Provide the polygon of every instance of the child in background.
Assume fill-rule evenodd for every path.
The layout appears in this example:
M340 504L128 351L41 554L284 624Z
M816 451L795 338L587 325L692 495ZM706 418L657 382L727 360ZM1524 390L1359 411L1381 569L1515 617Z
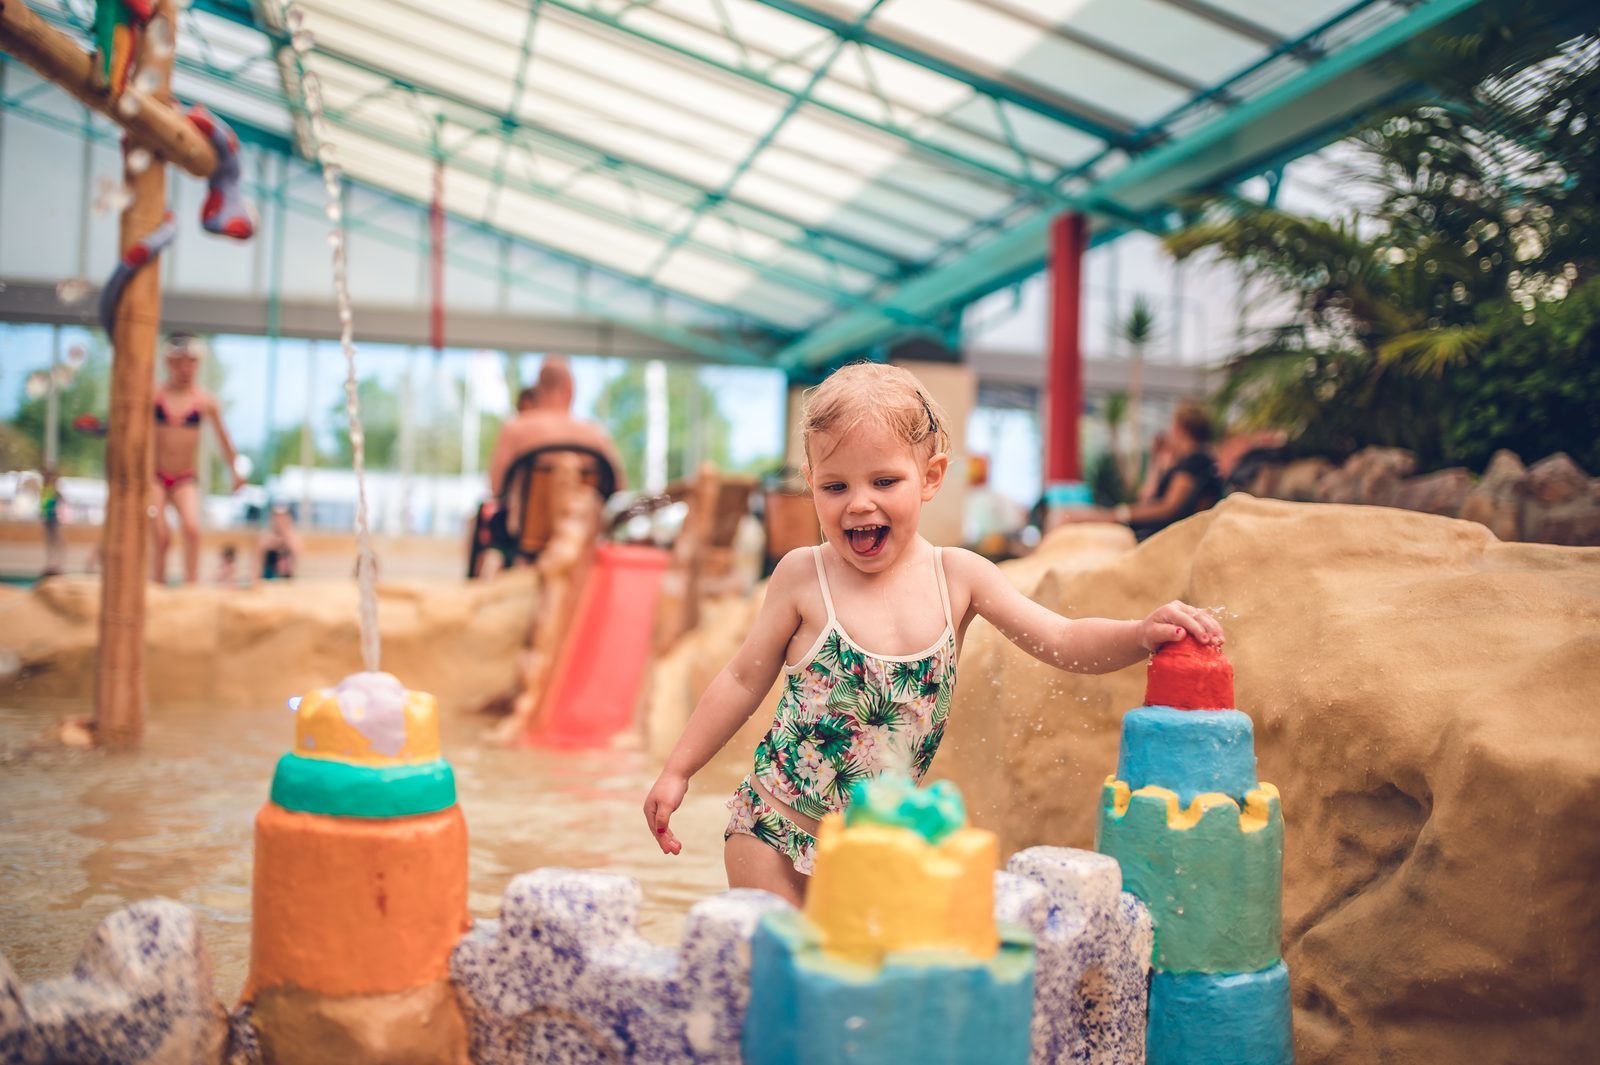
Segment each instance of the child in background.
M221 548L219 564L215 576L215 584L226 587L234 587L238 585L239 579L237 568L237 548L231 544L226 544Z
M167 380L155 393L153 406L155 475L152 576L157 583L166 583L166 557L171 540L165 512L169 506L177 511L180 524L185 583L194 583L199 580L200 518L201 496L196 465L203 421L211 421L235 492L247 482L236 471L236 453L222 420L220 405L213 395L197 384L198 367L205 349L201 340L191 335L175 333L168 339L165 350Z
M291 510L286 504L279 503L272 506L268 526L262 533L257 545L255 573L263 580L293 579L301 552L301 542Z
M851 785L892 768L909 770L920 781L938 749L953 695L958 650L970 621L981 615L1025 651L1042 661L1073 672L1105 673L1133 665L1166 642L1186 638L1220 644L1223 630L1210 614L1180 602L1167 603L1140 620L1065 619L1017 592L993 563L969 551L934 547L918 532L921 510L940 489L949 461L942 413L907 370L864 362L839 370L809 394L802 417L807 477L826 544L789 551L774 571L760 613L740 650L707 689L644 804L644 815L663 853L680 854L682 845L669 826L693 776L736 734L782 671L784 684L774 723L755 751L755 766L733 795L724 851L729 887L761 887L800 905L813 864L819 818L848 804Z

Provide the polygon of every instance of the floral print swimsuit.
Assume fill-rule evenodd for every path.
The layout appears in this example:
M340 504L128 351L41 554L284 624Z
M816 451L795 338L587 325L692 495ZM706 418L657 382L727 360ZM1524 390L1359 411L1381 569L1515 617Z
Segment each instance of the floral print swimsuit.
M940 548L934 548L934 567L947 628L933 646L916 655L893 656L868 653L853 641L837 621L819 546L813 552L828 622L799 665L784 665L784 686L771 729L756 748L753 773L741 783L727 805L733 813L723 838L739 833L752 836L786 856L802 875L812 873L816 839L767 801L751 781L758 781L768 794L802 814L818 819L847 805L852 784L894 768L907 770L919 782L931 763L944 733L956 678L956 636Z

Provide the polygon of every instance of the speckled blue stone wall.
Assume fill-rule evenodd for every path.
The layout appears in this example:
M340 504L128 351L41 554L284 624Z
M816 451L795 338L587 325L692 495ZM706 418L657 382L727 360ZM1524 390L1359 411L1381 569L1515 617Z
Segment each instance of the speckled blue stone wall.
M586 1065L595 1061L646 1065L736 1065L748 991L749 938L763 914L793 909L771 893L747 890L726 892L696 904L686 921L681 949L655 946L636 933L636 921L642 897L637 881L615 874L543 868L514 878L503 895L500 920L478 921L452 954L451 971L469 1028L470 1056L477 1065Z

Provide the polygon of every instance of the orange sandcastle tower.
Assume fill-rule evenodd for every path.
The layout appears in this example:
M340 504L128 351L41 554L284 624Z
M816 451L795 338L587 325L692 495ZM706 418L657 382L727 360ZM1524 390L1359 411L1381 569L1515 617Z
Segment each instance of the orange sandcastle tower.
M429 694L409 691L389 673L359 673L298 700L295 750L279 760L269 800L257 815L250 971L244 993L266 1062L465 1062L466 1033L448 977L449 954L467 928L467 835L451 768L440 756L436 702Z

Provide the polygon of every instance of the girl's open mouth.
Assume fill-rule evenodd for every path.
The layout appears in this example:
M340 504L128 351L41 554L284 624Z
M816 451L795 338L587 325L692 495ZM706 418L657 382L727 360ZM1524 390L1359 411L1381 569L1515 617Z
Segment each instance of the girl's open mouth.
M888 525L873 525L844 530L853 551L859 556L870 557L881 551L889 532Z

